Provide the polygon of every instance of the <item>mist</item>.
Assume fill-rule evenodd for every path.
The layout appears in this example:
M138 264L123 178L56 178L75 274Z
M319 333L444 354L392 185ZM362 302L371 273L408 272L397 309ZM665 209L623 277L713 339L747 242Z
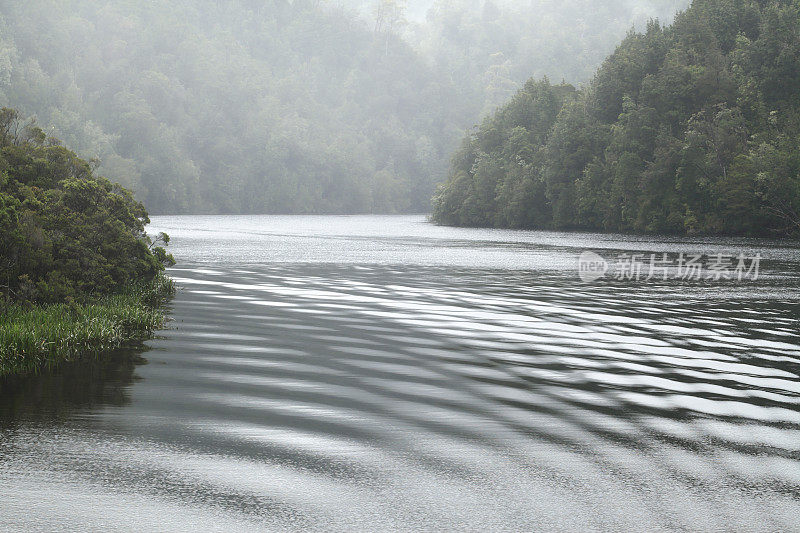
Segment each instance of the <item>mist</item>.
M445 179L452 154L470 129L513 95L532 76L578 84L589 81L595 69L633 27L641 29L650 17L668 21L688 2L671 0L631 2L578 0L567 2L442 1L438 2L280 0L201 2L159 0L140 4L119 0L3 1L0 17L0 103L35 118L43 130L97 165L97 172L133 190L152 213L428 213L435 186Z
M800 0L0 0L0 531L306 532L553 531L573 532L798 531L800 472Z

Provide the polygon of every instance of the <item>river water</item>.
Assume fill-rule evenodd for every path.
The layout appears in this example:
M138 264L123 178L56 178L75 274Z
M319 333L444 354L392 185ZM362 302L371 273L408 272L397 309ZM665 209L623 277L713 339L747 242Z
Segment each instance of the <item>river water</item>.
M119 351L100 361L72 364L35 378L0 383L0 530L242 531L299 530L797 531L800 513L800 249L791 243L740 239L685 239L445 228L428 225L422 217L154 217L152 231L168 231L179 265L170 272L180 285L167 330L141 348ZM763 255L758 280L579 280L576 258L587 249L608 256L639 252Z

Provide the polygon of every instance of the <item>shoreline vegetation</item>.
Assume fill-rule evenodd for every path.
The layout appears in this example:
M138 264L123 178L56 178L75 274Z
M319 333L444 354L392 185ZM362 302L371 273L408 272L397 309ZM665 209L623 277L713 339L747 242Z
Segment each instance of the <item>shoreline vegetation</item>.
M168 319L164 306L175 293L175 283L162 273L149 282L134 284L115 294L107 295L86 303L46 304L13 303L0 307L0 378L15 375L29 374L52 368L61 363L88 357L94 357L129 344L151 338L156 331L164 327Z
M793 0L696 0L667 27L651 20L644 32L632 31L586 85L553 84L547 79L531 79L511 100L466 137L453 158L447 182L439 187L433 202L432 221L442 225L552 230L575 230L641 234L800 237L800 4Z
M147 338L167 321L161 305L175 292L174 283L164 273L165 268L176 263L164 248L170 241L164 232L152 239L144 229L150 221L144 206L135 200L131 191L94 174L93 164L81 159L55 139L47 136L33 121L23 121L15 110L3 107L0 111L0 376L35 372L61 362L114 349L130 342Z

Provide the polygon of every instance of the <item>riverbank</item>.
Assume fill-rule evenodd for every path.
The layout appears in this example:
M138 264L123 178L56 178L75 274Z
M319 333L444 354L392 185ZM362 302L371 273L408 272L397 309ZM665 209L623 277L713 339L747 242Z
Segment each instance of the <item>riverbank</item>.
M163 327L167 319L162 305L175 294L175 286L172 280L160 273L152 282L132 285L119 293L102 297L92 302L49 305L34 305L12 304L4 308L0 306L0 377L16 374L34 373L66 361L92 356L117 348L127 343L151 338L154 332Z

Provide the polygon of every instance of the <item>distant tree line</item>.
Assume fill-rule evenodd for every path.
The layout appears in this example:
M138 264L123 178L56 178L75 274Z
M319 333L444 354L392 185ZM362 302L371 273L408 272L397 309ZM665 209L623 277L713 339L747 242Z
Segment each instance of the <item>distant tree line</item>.
M126 186L154 213L302 213L421 212L430 210L430 198L464 132L485 113L507 98L533 72L574 81L582 81L631 26L649 16L670 13L682 0L644 0L634 3L615 0L536 0L528 4L464 0L437 0L426 23L409 21L402 0L223 0L212 2L189 0L0 0L0 104L19 109L26 116L35 116L49 137L58 137L85 159L95 161L98 172ZM422 8L414 0L409 7L417 14Z
M508 101L527 79L546 77L575 84L589 80L596 69L632 27L644 28L650 18L670 22L678 11L687 7L690 0L531 0L523 2L514 0L439 0L433 3L424 24L409 27L409 39L425 58L431 58L440 74L454 80L459 103L469 107L469 115L475 119L494 112L497 107Z
M466 138L453 159L448 181L436 192L433 219L443 224L551 229L585 229L630 232L784 235L800 233L800 3L795 0L697 0L666 29L653 20L642 33L632 31L586 86L578 90L567 84L552 85L548 80L529 81L518 94Z

